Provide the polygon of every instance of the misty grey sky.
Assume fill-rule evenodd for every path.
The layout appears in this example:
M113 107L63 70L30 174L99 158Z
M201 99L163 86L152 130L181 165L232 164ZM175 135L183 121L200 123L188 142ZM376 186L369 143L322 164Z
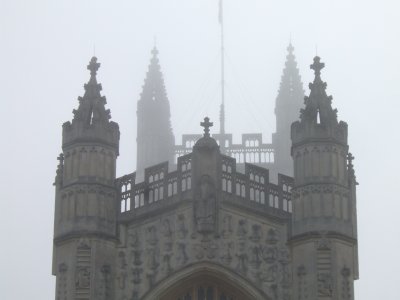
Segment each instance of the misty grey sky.
M56 158L61 150L61 124L72 118L72 109L78 106L77 96L83 95L83 84L90 78L86 68L94 49L101 65L98 75L114 121L119 122L121 133L120 156L118 160L118 176L134 171L136 156L136 105L147 68L155 35L170 102L174 132L178 143L182 133L200 133L199 121L207 114L217 125L219 100L219 49L218 0L35 0L0 0L0 94L1 114L0 123L2 143L0 150L1 164L0 231L2 239L0 250L0 288L2 299L54 299L54 279L51 275L54 189L52 185L57 163ZM356 175L359 182L358 199L360 279L356 284L356 299L368 300L383 299L398 299L400 234L399 197L395 188L398 183L400 162L398 151L400 144L399 130L400 100L400 5L397 1L323 0L225 0L227 67L226 128L238 140L241 133L260 132L269 143L275 122L273 112L290 34L306 92L313 73L309 68L318 45L318 54L326 65L322 75L327 84L340 119L348 122L350 150L355 156Z

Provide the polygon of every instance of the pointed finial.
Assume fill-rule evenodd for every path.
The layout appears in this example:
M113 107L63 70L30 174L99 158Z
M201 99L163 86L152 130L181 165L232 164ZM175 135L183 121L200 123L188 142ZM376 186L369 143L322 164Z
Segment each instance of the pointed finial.
M294 48L290 40L289 46L288 44L287 51L290 53L288 54L293 54Z
M97 63L97 58L94 56L93 56L88 66L87 67L88 71L89 69L91 73L91 76L95 76L96 75L98 70L100 66L100 63Z
M314 59L314 61L312 65L310 65L310 68L313 69L316 76L320 76L321 72L321 71L325 66L325 64L320 62L320 58L319 56L315 56Z
M204 137L210 137L210 133L209 135L210 130L209 128L213 126L213 124L208 117L205 117L203 122L200 123L200 126L204 127Z
M159 52L156 46L155 44L151 52L153 55L153 56L157 56Z

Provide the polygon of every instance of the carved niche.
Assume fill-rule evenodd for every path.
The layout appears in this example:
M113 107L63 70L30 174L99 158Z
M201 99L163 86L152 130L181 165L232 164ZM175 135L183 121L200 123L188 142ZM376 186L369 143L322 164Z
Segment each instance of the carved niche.
M209 175L202 175L198 184L197 195L195 195L194 210L195 221L198 233L210 233L215 230L216 220L216 192L215 185L212 179Z

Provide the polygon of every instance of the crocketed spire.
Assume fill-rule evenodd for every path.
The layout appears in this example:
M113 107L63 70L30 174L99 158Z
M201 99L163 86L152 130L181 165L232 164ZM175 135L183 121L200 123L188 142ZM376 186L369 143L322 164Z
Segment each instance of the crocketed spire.
M300 122L293 123L291 129L292 129L291 134L293 144L301 143L306 140L315 139L331 140L343 144L347 144L347 123L342 121L338 122L337 115L337 109L332 109L332 96L328 96L326 92L327 83L321 80L321 70L326 66L321 61L320 57L316 56L310 68L314 70L315 76L314 81L309 84L310 94L304 98L305 107L300 111Z
M97 81L96 75L100 65L97 61L97 57L92 57L87 68L90 72L90 79L84 86L85 91L83 97L78 97L79 103L78 108L73 110L74 116L72 122L66 122L63 126L63 147L75 142L96 141L114 146L118 149L119 141L119 128L117 123L110 121L111 117L110 110L105 108L106 102L106 98L101 95L102 86Z
M301 110L301 121L310 123L319 123L323 125L338 125L337 116L337 109L332 109L332 96L328 96L326 93L326 89L327 85L325 81L324 83L321 78L321 71L326 65L320 61L320 57L316 56L312 65L309 67L314 70L315 76L313 83L309 84L310 91L310 95L307 97L305 97L305 108Z
M88 66L87 65L87 69L90 70L90 79L88 83L84 85L85 92L83 97L78 97L79 105L78 109L73 111L74 115L73 123L76 122L81 122L87 126L98 123L104 123L108 124L111 117L110 115L110 111L105 109L106 98L100 94L102 88L101 84L97 83L96 75L100 65L97 61L97 57L92 57Z

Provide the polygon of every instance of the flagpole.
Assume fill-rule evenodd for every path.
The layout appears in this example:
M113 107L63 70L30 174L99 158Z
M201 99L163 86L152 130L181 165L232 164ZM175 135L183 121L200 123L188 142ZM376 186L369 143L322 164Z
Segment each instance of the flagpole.
M224 105L225 101L225 64L224 55L225 51L224 44L224 32L223 11L223 0L220 0L219 5L219 21L220 25L221 47L221 96L220 117L220 134L225 134L225 109Z

